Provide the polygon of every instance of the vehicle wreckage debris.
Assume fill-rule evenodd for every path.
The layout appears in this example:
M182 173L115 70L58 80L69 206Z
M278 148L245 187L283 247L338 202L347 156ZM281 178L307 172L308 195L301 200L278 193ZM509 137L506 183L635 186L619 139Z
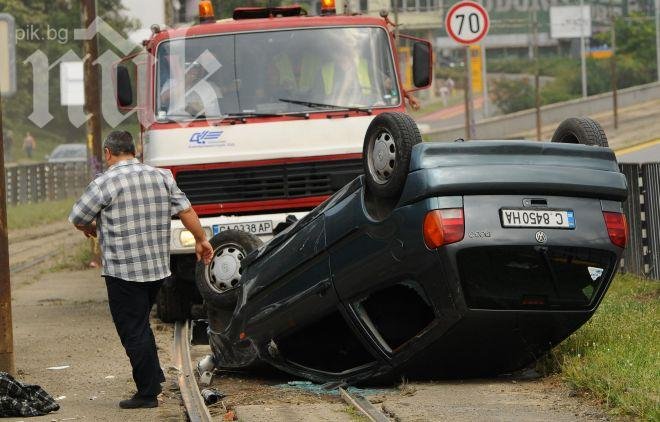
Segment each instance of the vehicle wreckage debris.
M310 381L290 381L283 384L279 384L275 386L276 388L289 389L295 389L316 395L327 395L340 396L340 387L352 394L364 396L381 395L387 393L389 389L364 389L351 386L347 386L342 383L337 383L317 384Z

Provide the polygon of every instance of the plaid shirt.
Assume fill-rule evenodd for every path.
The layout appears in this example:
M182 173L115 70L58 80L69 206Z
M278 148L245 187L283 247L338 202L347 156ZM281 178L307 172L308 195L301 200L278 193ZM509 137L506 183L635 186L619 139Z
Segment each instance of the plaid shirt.
M136 159L118 162L90 183L81 197L74 205L68 220L76 225L87 225L96 220L101 245L103 270L102 275L114 277L130 281L143 282L159 280L170 275L169 261L171 217L191 207L186 195L177 187L171 172L142 164Z
M6 372L0 372L0 417L25 416L41 416L59 410L60 406L54 399L39 386L35 385L24 384L16 380Z

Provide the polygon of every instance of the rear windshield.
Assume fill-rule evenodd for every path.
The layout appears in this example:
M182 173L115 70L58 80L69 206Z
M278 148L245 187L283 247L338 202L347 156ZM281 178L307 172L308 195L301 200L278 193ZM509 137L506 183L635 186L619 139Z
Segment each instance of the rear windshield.
M614 268L615 255L607 251L585 248L534 246L512 246L510 247L489 247L473 248L462 251L457 256L463 289L468 307L483 309L527 309L531 308L552 309L583 309L591 306L596 296Z

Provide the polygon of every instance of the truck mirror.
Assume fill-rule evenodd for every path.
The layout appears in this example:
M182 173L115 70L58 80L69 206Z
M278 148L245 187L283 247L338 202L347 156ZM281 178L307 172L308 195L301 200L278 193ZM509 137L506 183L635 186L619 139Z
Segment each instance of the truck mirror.
M116 69L116 92L118 105L121 107L130 107L133 103L133 92L130 75L128 69L123 65L118 65Z
M428 87L431 83L431 52L429 43L419 41L414 43L413 48L413 83L415 87L420 88Z

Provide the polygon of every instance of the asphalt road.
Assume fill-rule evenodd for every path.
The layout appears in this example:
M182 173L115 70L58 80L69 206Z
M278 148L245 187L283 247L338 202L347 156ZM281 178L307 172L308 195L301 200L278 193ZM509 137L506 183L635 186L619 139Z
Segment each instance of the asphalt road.
M617 158L619 163L637 163L660 162L660 139L649 142L633 147L624 149L616 152Z

